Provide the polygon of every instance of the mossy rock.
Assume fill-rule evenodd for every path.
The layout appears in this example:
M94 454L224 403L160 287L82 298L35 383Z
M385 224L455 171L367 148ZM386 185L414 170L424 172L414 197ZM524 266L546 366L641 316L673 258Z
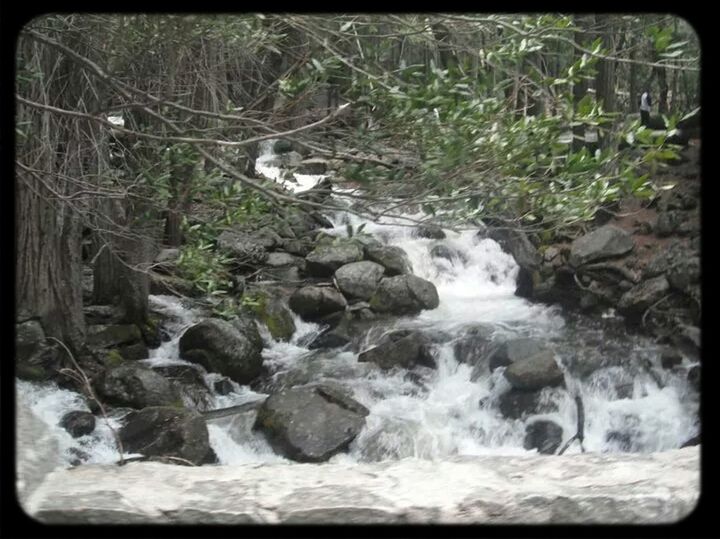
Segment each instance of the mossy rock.
M272 337L276 340L286 342L290 340L296 329L292 314L288 307L279 298L275 298L264 292L256 292L252 297L253 301L252 310L267 327Z
M109 368L113 368L119 366L127 360L123 356L118 349L112 349L107 351L105 358L105 365Z

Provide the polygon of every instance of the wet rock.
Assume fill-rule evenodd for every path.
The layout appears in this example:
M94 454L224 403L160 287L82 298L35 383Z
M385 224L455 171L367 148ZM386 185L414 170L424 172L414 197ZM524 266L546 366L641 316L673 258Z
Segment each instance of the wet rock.
M530 357L516 361L507 367L504 373L505 377L515 389L530 390L562 385L564 381L564 376L557 364L552 353L549 350L540 352Z
M572 241L569 261L572 266L577 267L590 262L621 256L626 254L633 250L634 246L634 242L632 238L628 233L621 229L612 225L606 225Z
M290 152L293 150L293 146L292 142L286 139L279 139L274 142L272 149L273 153L278 154L282 154Z
M328 166L327 160L320 158L310 158L308 159L304 159L298 166L296 172L300 174L315 175L321 175L326 173Z
M283 299L265 291L260 291L254 295L254 304L250 308L267 327L274 340L289 342L296 329L292 313L283 300Z
M432 352L432 341L421 332L410 330L398 330L385 335L376 346L359 354L358 361L375 363L383 369L390 369L394 367L399 367L409 369L417 365L436 369L436 362Z
M444 239L446 235L440 226L434 225L420 225L414 230L413 235L420 238L437 239Z
M399 247L383 245L378 246L374 245L367 245L365 249L366 258L381 265L385 268L387 276L393 276L412 273L412 266L404 250Z
M39 321L31 319L15 325L15 344L17 372L18 376L25 379L41 380L50 378L60 366L59 356L46 344L44 331Z
M430 255L435 258L442 258L447 260L451 262L454 260L459 260L463 262L467 262L467 257L460 251L448 245L444 244L439 244L434 246L430 250Z
M303 320L310 321L315 320L326 315L340 311L344 311L347 305L347 301L343 295L335 289L330 287L307 286L296 290L290 298L289 303L290 308L299 315Z
M665 276L659 276L643 282L635 286L624 294L620 299L618 306L618 311L624 315L631 321L637 323L648 308L666 296L670 288L669 284Z
M342 333L337 331L333 328L320 334L308 344L308 349L312 350L321 349L341 348L347 345L351 342L350 338Z
M376 291L370 299L370 306L373 311L383 313L390 313L400 315L416 314L425 309L436 309L439 304L439 297L434 284L414 275L400 275L393 277L386 277L381 280Z
M562 427L553 421L547 420L538 420L527 425L523 446L526 450L537 449L540 454L555 454L559 447L562 441L563 431Z
M264 433L274 450L288 458L300 462L324 462L334 455L345 450L360 432L365 424L365 416L369 413L362 405L330 388L319 386L283 390L270 396L263 404L258 411L255 428Z
M307 256L314 248L311 242L307 240L297 239L284 239L281 246L286 252L302 257Z
M369 300L372 295L375 291L385 271L384 267L374 262L368 261L361 261L344 265L335 272L335 279L338 287L346 296L353 297L365 300Z
M528 237L522 232L513 230L498 228L493 228L488 231L488 237L497 242L503 250L511 254L519 266L532 272L538 269L542 261L542 257Z
M685 442L679 447L682 448L700 445L701 443L701 435L699 434L697 435L692 437Z
M215 319L208 319L189 328L181 337L179 343L180 357L188 361L202 365L208 372L216 372L228 377L240 384L246 384L259 375L262 365L262 340L253 321L239 318L231 323L223 320Z
M547 348L546 344L542 340L531 338L516 338L501 343L494 352L490 355L488 365L491 372L502 366L507 366L517 361L525 359L541 353L549 354L552 359L552 354Z
M510 419L520 419L528 415L539 413L541 404L541 391L527 391L515 389L511 389L500 396L498 400L498 408L504 417Z
M100 381L98 391L105 401L114 406L129 407L139 409L151 406L183 406L180 396L167 379L150 368L134 362L130 362L108 369Z
M92 413L85 411L72 411L65 414L60 421L60 426L70 433L72 437L77 438L92 433L95 428L95 418Z
M230 380L226 378L217 381L213 383L213 388L216 393L220 395L227 395L233 392L234 388Z
M211 404L211 398L209 389L201 372L197 367L188 365L171 365L167 366L153 367L154 370L169 380L173 385L183 401L190 404L192 408L200 410L207 409Z
M680 365L682 362L682 356L677 350L669 349L664 349L661 354L660 359L661 364L663 368L669 370L676 366Z
M140 342L122 346L117 348L118 353L125 359L131 361L146 359L149 357L149 351L147 346L144 342Z
M700 375L701 373L699 365L694 365L688 369L687 379L690 384L696 391L700 391Z
M205 422L200 414L191 410L159 406L152 406L133 413L126 416L124 425L119 432L125 451L141 453L146 456L169 457L176 457L188 460L198 465L205 459L210 447L207 427Z
M491 348L491 340L494 330L490 325L481 323L465 328L462 333L456 340L453 347L456 360L459 362L471 365L476 365L479 363L484 363Z
M333 245L321 245L315 248L306 258L306 268L309 275L321 277L333 275L335 271L344 265L359 261L363 259L363 251L361 247L353 242L346 241L332 244Z
M112 305L87 305L83 307L84 318L87 325L106 324L118 324L122 322L125 317L124 309L120 306Z

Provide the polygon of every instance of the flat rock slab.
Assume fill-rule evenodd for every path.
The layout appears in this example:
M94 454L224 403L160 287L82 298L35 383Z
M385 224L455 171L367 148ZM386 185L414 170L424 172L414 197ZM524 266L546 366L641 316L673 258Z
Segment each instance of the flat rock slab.
M647 455L580 454L557 456L497 456L469 457L437 462L414 459L352 466L337 464L285 464L203 467L192 468L158 463L131 463L124 466L89 465L52 472L23 505L27 512L43 523L121 524L130 523L172 524L313 523L365 524L370 523L449 523L472 524L569 523L601 523L656 524L677 522L692 512L699 498L699 450L698 446Z

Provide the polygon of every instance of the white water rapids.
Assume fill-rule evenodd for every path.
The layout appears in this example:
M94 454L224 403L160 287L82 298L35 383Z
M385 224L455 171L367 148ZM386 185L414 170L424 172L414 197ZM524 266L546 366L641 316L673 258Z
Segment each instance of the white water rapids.
M355 231L364 223L364 231L388 244L400 246L407 252L415 274L436 284L440 300L440 307L411 318L399 318L394 328L415 327L444 331L456 337L469 324L490 323L497 337L536 337L550 342L563 369L578 355L601 354L606 365L582 380L566 371L567 388L580 393L584 406L584 449L593 452L652 452L675 448L697 433L698 395L692 391L683 373L692 364L687 357L676 372L661 369L658 348L639 337L608 335L601 328L575 319L566 321L558 308L533 304L514 295L517 264L493 239L479 239L473 231L457 232L446 230L446 240L436 240L413 237L411 227L368 222L346 212L328 216L335 226L329 233L346 236L349 223ZM295 318L297 329L290 343L275 342L266 330L262 332L266 345L263 353L266 364L279 376L311 372L313 381L327 380L339 383L370 410L366 426L347 451L332 458L332 462L352 463L411 457L442 459L454 455L514 454L535 453L522 448L527 423L548 418L563 428L563 443L576 433L577 411L571 392L558 388L542 390L548 411L523 420L505 419L497 408L497 398L509 388L501 368L472 382L472 367L457 361L452 342L436 345L438 369L421 373L421 385L403 369L385 372L358 361L356 352L311 351L301 344L322 328ZM68 465L83 450L85 462L114 462L117 458L110 429L99 420L95 433L74 440L58 424L65 412L86 407L78 395L54 386L17 382L17 390L31 400L33 410L56 430ZM255 412L248 412L208 423L211 444L222 464L260 463L285 461L274 453L261 434L252 431ZM188 363L178 359L178 337L199 317L171 296L151 296L153 308L173 316L172 339L153 351L145 363L154 366ZM229 395L212 394L209 409L222 408L266 397L245 386L234 385ZM465 256L449 260L430 257L429 250L441 242ZM270 143L256 165L260 173L277 180L281 177L278 169L268 165ZM297 184L285 182L298 191L312 186L320 177L299 175ZM656 377L634 365L646 359ZM203 372L209 387L222 377ZM573 443L566 453L579 453L578 443ZM375 344L367 341L364 350Z

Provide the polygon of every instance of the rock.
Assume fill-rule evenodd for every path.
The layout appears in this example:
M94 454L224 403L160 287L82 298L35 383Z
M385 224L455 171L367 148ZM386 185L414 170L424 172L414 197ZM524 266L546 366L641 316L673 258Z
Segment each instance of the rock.
M334 328L320 334L311 341L307 346L309 350L338 348L343 347L351 342L349 337L340 332L336 332Z
M691 287L700 284L701 265L699 256L689 256L680 263L676 265L667 271L666 276L671 287L688 294Z
M309 215L313 220L317 227L328 229L329 228L334 228L333 223L326 217L321 213L317 211L309 212Z
M269 253L264 265L272 267L294 266L304 270L306 264L304 259L284 252L274 252Z
M157 524L159 517L167 525L203 525L332 524L459 525L576 524L673 525L695 512L700 499L702 469L699 448L691 447L647 454L604 454L593 452L552 457L541 455L486 455L438 460L408 459L351 465L342 462L313 466L282 463L195 468L140 462L124 466L96 465L56 471L35 494L32 505L23 504L29 517L43 524Z
M369 300L372 295L375 291L386 269L379 264L369 261L359 261L341 266L335 273L335 279L338 287L346 296L353 297L365 300Z
M317 386L283 390L270 396L259 409L254 428L263 432L274 450L286 457L299 462L324 462L334 455L345 450L360 432L365 424L365 417L369 413L361 404L328 388Z
M511 389L500 396L498 400L498 407L502 415L509 419L520 419L528 415L540 413L541 391L527 391L515 389Z
M309 321L315 320L325 315L345 310L347 302L343 295L334 288L313 286L307 286L296 290L290 298L289 303L290 308L299 315L304 320Z
M112 305L87 305L83 307L83 312L85 319L86 325L118 324L122 323L125 317L124 309L120 306Z
M199 295L199 290L195 288L194 284L190 281L176 276L164 275L152 271L149 272L150 286L150 294L155 295L171 295L183 297L194 297Z
M344 265L362 260L363 256L363 251L361 247L355 243L347 241L326 245L321 245L317 247L306 257L307 271L309 275L321 277L333 275L335 271Z
M385 268L387 276L392 276L408 274L412 273L412 266L404 250L396 246L379 245L371 245L365 247L365 254L368 259L379 264Z
M314 248L311 242L306 240L298 239L284 239L281 246L286 252L302 257L306 257Z
M517 338L506 341L499 345L495 351L490 355L488 365L491 372L502 366L507 366L517 361L525 359L541 353L547 354L552 358L552 353L547 348L544 342L540 340L532 338Z
M154 271L161 273L169 273L175 266L177 261L180 256L180 249L176 248L170 248L166 249L162 249L155 258L153 267Z
M678 351L671 349L664 349L661 354L660 361L663 368L669 370L676 366L680 365L682 362L682 355Z
M124 359L132 361L145 359L149 357L149 351L147 346L144 342L140 342L118 347L117 349L119 353Z
M293 146L292 142L286 139L279 139L273 143L272 149L273 153L278 154L282 154L290 152L293 150Z
M107 403L116 406L129 407L139 409L151 406L183 406L180 396L167 379L150 368L132 361L109 369L104 374L98 386L98 391Z
M260 374L263 360L261 355L262 341L255 325L252 321L239 318L230 323L224 320L214 319L207 319L189 328L181 337L179 343L180 357L188 361L202 365L208 372L215 372L228 377L240 384L247 384Z
M313 175L321 175L326 173L328 164L326 159L319 158L308 158L310 159L305 159L299 164L297 168L296 173L302 174Z
M670 287L668 282L665 276L659 276L640 283L622 295L618 304L618 311L634 322L639 322L643 314L648 308L667 295Z
M217 246L229 252L244 263L252 265L259 265L264 263L268 255L267 248L262 240L256 237L253 237L246 233L232 230L225 230L217 237ZM283 241L279 239L278 243Z
M526 432L523 445L526 450L537 449L540 454L554 454L559 448L562 442L563 428L553 421L545 420L539 420L531 423L526 426Z
M141 453L146 456L170 457L176 457L188 460L198 465L204 460L210 449L209 438L206 424L202 417L199 413L190 410L159 406L152 406L130 414L126 416L124 426L120 429L119 434L125 451Z
M70 433L72 437L77 438L91 433L95 428L95 418L92 413L84 411L72 411L65 414L60 421L60 426Z
M440 226L434 225L420 225L413 231L413 235L420 238L439 239L444 239L446 235Z
M86 334L86 343L90 346L100 348L112 348L127 344L133 344L142 341L142 334L138 326L133 324L127 324L123 325L92 325L87 327Z
M15 346L16 360L19 362L24 362L28 360L42 349L45 343L45 336L44 331L39 321L32 319L15 325Z
M696 446L700 445L701 443L701 435L699 434L695 436L694 436L683 443L680 447L681 448Z
M376 312L403 315L417 314L424 309L436 309L439 304L439 297L436 288L432 283L414 275L399 275L394 277L386 277L381 280L376 291L371 298L369 302L372 310Z
M679 326L672 336L672 343L681 350L684 354L693 358L698 358L700 354L701 342L700 328L684 324Z
M274 340L289 342L296 329L292 313L281 298L277 297L262 291L254 295L255 303L251 308L259 318L267 327Z
M687 376L687 380L696 391L700 392L700 375L701 373L699 365L694 365L688 369Z
M626 254L633 250L635 244L633 238L628 233L621 229L612 225L606 225L572 241L569 262L572 266L577 267L590 262L621 256Z
M430 255L435 258L442 258L447 260L451 262L454 260L459 260L466 263L467 258L462 252L448 245L444 244L439 244L434 246L430 250Z
M659 237L667 237L675 233L679 226L684 221L684 212L680 211L668 211L659 213L654 228L655 234Z
M173 385L183 401L191 403L191 407L198 410L204 410L211 406L212 402L209 389L201 372L197 367L189 365L171 365L167 366L152 367L154 370L169 380Z
M359 354L358 361L375 363L383 369L389 369L396 367L410 369L418 365L433 368L437 367L435 358L432 353L432 343L429 338L419 331L407 330L398 330L385 335L376 346Z
M503 250L511 254L519 266L533 272L538 269L542 261L542 257L524 232L500 228L492 228L487 233L488 236L499 244Z
M234 390L232 383L229 379L224 378L213 383L213 387L214 391L218 394L223 396L232 393Z
M507 367L504 373L505 377L515 389L528 390L538 389L549 386L558 386L562 385L564 381L564 377L555 360L552 353L549 350L540 352L530 357L516 361Z
M454 351L455 357L458 362L465 363L469 365L475 365L484 361L487 357L491 344L491 340L494 330L489 324L484 324L480 323L463 329L463 334L456 339L454 346Z

